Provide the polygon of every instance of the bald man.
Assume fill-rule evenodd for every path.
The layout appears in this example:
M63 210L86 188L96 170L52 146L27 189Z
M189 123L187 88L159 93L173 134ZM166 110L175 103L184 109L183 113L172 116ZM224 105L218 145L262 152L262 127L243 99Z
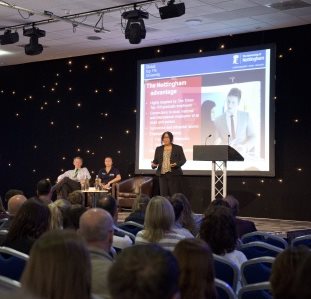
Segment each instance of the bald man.
M113 239L113 220L110 214L106 211L102 209L89 209L88 211L84 212L80 218L78 233L83 236L88 244L88 248L90 253L92 269L92 293L96 294L102 298L110 298L108 290L107 280L108 272L112 264L114 259L111 251Z
M4 222L0 227L0 230L8 230L11 224L13 219L17 213L20 208L24 203L27 199L24 195L15 195L11 197L8 202L8 211L7 211L9 218L9 220Z

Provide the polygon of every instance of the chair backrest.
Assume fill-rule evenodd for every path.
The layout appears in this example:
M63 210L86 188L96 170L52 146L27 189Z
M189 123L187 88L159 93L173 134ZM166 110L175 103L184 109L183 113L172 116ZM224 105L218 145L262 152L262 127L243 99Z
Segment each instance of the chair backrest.
M225 282L219 279L215 278L215 284L216 290L218 294L218 299L235 299L237 298L234 292L230 286Z
M249 260L244 262L241 266L241 271L242 283L243 287L245 285L269 281L272 269L272 265L275 259L274 257L261 257L252 259Z
M237 266L232 262L218 255L214 254L213 255L214 262L215 274L216 278L221 280L227 283L233 290L234 292L235 290L236 292L239 275L239 270Z
M135 235L125 230L121 229L117 227L117 230L122 233L128 236L131 240L134 245L135 242Z
M262 282L260 283L252 284L245 286L244 286L239 290L238 295L238 299L271 299L273 298L271 292L271 287L269 282Z
M29 256L25 254L10 248L6 247L0 247L0 275L7 277L14 280L19 281L25 266L29 258Z
M245 244L240 245L239 250L243 252L247 258L247 259L251 259L259 257L267 256L276 257L279 253L283 251L284 250L280 248L269 244L264 242L256 241L257 242L252 242Z
M133 221L126 221L122 223L120 223L118 224L118 228L122 228L121 229L126 231L136 236L136 234L144 228L144 226L143 225Z
M311 235L304 235L306 236L301 236L297 237L292 240L291 245L292 247L296 247L302 245L306 246L311 249Z
M242 243L244 244L252 242L259 241L267 243L271 245L285 249L289 246L288 245L287 241L283 238L279 236L277 236L267 232L263 232L258 231L254 232L248 233L242 236L241 239Z
M17 281L0 275L0 290L3 291L13 291L19 289L21 286L20 282Z
M0 225L5 222L9 220L9 218L4 218L0 219Z

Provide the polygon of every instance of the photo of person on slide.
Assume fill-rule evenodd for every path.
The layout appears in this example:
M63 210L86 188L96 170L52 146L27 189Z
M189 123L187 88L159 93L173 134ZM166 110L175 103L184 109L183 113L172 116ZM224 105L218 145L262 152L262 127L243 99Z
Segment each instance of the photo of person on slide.
M256 136L252 120L250 117L248 112L238 110L242 95L241 89L235 87L231 88L227 96L226 104L227 108L225 112L221 115L215 119L215 125L219 139L216 142L216 144L228 144L237 150L242 156L247 155L251 155L254 153L254 149L256 141Z
M201 108L201 143L202 145L209 144L207 145L215 144L217 139L217 132L216 127L214 121L214 109L216 106L215 102L210 100L205 100L202 105Z

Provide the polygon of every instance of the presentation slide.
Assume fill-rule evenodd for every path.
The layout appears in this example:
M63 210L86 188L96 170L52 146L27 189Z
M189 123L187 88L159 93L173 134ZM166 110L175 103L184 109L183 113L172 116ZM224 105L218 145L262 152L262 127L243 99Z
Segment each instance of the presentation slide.
M264 46L202 54L194 56L168 57L158 60L138 61L138 87L139 97L137 121L137 144L136 174L152 174L151 164L156 147L161 145L161 136L163 132L170 131L174 136L174 143L183 146L187 161L183 168L185 174L194 175L210 174L212 165L211 161L193 161L193 145L229 145L235 149L244 157L244 161L229 161L227 165L229 175L274 176L274 76L275 50L273 45Z

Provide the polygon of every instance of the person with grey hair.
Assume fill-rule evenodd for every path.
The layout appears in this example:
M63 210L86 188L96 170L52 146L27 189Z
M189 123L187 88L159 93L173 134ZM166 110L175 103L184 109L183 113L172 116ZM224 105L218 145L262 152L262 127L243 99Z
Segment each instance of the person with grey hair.
M110 298L108 290L107 279L109 270L112 265L114 258L114 253L111 251L113 239L113 220L110 214L106 211L102 209L89 209L88 211L84 212L80 218L80 223L78 233L83 236L87 243L91 258L92 274L92 293L97 295L105 299Z
M238 218L237 217L237 216L239 212L239 202L234 196L230 195L227 195L223 200L229 204L231 210L235 220L238 237L241 238L244 234L252 232L257 231L256 227L254 222L251 221Z

